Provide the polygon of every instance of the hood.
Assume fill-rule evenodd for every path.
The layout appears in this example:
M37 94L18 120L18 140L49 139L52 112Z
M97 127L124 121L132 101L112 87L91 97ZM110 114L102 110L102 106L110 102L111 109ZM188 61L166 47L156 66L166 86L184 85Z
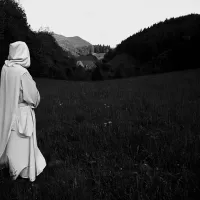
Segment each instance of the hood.
M16 65L20 65L25 68L31 67L30 66L30 53L28 47L25 42L20 41L16 41L18 42L11 43L9 47L9 51L8 60L5 61L5 64L9 67Z

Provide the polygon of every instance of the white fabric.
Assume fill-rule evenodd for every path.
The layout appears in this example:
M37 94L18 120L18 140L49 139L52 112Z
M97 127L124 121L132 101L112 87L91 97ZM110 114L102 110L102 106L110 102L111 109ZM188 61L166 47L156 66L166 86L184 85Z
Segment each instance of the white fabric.
M25 107L20 107L21 109L19 110L17 124L18 122L18 130L20 134L26 136L24 137L28 136L30 137L32 135L34 127L33 120L33 115L29 106L23 106Z
M19 42L12 43L10 44L9 51L8 60L6 61L5 62L6 65L10 67L10 66L17 65L17 64L22 66L22 67L26 68L30 67L30 53L28 47L25 42L17 41Z
M46 166L46 162L37 145L36 132L36 125L35 114L33 109L37 107L40 101L40 96L34 81L26 68L30 66L30 57L27 45L23 42L15 42L10 45L9 54L8 59L2 69L1 74L0 97L0 165L3 167L7 165L9 167L11 176L15 179L20 175L24 178L29 178L30 181L34 181L37 175L41 173Z

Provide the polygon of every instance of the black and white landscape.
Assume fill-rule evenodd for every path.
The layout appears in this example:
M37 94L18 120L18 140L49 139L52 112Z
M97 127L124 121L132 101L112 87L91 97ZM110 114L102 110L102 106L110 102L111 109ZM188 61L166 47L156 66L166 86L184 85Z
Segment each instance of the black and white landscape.
M200 14L191 13L183 16L169 18L146 27L124 39L114 48L107 44L93 44L80 36L74 36L70 37L47 29L36 31L31 29L27 19L26 12L18 3L12 0L0 0L0 66L2 67L8 55L9 44L16 41L25 41L30 49L31 65L29 71L34 78L41 95L41 103L36 110L38 146L43 153L48 163L47 167L33 184L23 180L12 181L0 170L0 200L23 199L32 199L37 200L52 199L99 199L137 199L164 199L198 199L200 190L200 88L200 50ZM108 19L112 25L111 17L108 13ZM96 30L92 30L92 24L89 25L94 34ZM127 18L127 23L132 23Z

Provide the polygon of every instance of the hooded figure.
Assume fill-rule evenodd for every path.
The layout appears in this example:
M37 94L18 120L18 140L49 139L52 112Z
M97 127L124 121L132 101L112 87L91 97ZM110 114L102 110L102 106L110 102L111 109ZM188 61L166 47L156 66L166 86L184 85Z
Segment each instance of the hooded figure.
M1 71L0 94L0 168L9 167L9 171L12 178L14 181L19 175L23 178L29 178L30 181L34 181L38 175L42 172L46 165L46 162L37 145L36 132L36 122L34 108L36 108L40 101L40 95L37 89L36 84L26 68L30 67L30 54L26 43L19 41L11 44L10 43L8 61L7 59Z

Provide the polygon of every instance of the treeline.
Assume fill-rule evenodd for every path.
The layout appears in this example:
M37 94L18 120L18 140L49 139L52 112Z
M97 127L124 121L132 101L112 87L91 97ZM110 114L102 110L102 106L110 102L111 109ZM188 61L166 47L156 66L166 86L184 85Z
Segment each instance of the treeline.
M99 45L93 45L94 51L94 53L106 53L111 49L109 45L101 45L97 44Z
M18 3L13 0L1 0L0 3L0 67L3 67L4 62L7 58L9 51L9 44L18 41L22 41L26 42L28 46L30 51L31 61L31 67L28 69L33 76L38 77L45 77L63 79L73 79L73 68L75 65L75 59L71 56L69 52L64 51L57 43L52 35L52 33L47 31L40 31L36 32L31 30L30 26L27 22L26 14L25 14L24 10L20 7Z
M182 16L177 18L166 19L165 21L161 22L155 24L150 27L146 28L131 36L120 43L114 50L110 50L104 57L104 63L108 63L116 56L124 53L129 55L133 57L137 62L137 68L139 69L140 75L147 74L165 72L194 68L200 67L199 53L197 50L200 45L200 15L196 14L191 14L186 16Z
M9 50L9 44L18 41L24 41L28 46L30 51L31 63L31 67L27 69L33 77L46 77L56 79L60 79L78 81L80 80L85 81L91 81L94 71L92 70L86 70L81 67L77 67L76 63L76 59L70 52L63 50L63 48L59 46L57 42L53 36L53 32L46 30L32 31L27 21L27 18L25 12L18 3L13 0L1 0L0 3L0 71L8 56Z
M53 36L53 33L47 30L41 31L32 31L27 21L26 15L23 9L13 0L0 0L0 70L7 58L9 50L9 44L16 41L22 41L26 42L29 48L31 57L31 67L28 69L33 77L46 77L59 79L88 81L95 80L100 80L122 78L147 74L167 72L171 71L195 68L200 67L199 51L198 51L200 44L200 15L196 14L193 14L176 18L167 19L163 22L157 23L150 27L144 29L124 40L115 49L111 49L109 46L99 45L94 45L94 53L106 53L103 60L95 63L97 67L90 70L86 70L82 67L76 65L76 60L71 54L60 47Z
M105 55L103 60L96 63L96 67L92 74L92 80L103 80L110 79L131 77L151 74L168 72L189 69L200 68L199 50L200 42L200 15L196 14L191 14L189 15L183 16L176 18L166 19L165 21L157 23L136 33L124 40L114 49L110 49Z

